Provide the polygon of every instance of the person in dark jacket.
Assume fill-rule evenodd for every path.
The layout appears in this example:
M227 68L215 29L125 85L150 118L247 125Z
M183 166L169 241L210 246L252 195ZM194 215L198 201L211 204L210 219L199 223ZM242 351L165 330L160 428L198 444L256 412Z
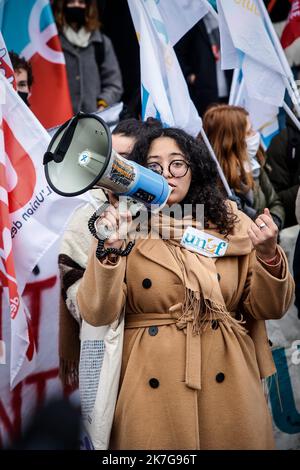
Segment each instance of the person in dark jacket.
M232 71L222 71L220 65L220 42L218 24L214 17L209 14L195 24L178 42L174 48L183 73L186 80L191 98L198 112L202 116L210 104L218 102L227 102L229 93L232 74Z
M273 138L267 152L267 159L266 168L268 175L284 206L286 214L285 226L286 228L297 224L295 213L295 202L300 182L300 132L291 121L287 118L287 126L278 134Z
M283 206L270 181L267 174L264 169L264 156L262 147L260 145L260 135L252 129L251 123L248 113L244 108L222 104L210 107L204 115L203 126L223 170L230 187L231 187L242 202L242 209L253 219L263 212L265 207L269 209L274 221L280 230L283 227L285 215Z
M215 58L211 46L209 38L203 18L195 24L180 40L174 48L184 75L188 85L190 96L196 107L199 114L202 115L210 104L218 101L218 89Z
M100 25L96 0L57 0L53 5L53 9L65 58L70 91L74 114L79 111L88 112L95 112L120 101L123 90L120 68L110 39L99 31Z
M109 36L113 44L120 67L122 75L124 91L122 97L122 101L124 105L123 109L120 115L120 120L131 118L141 119L141 98L140 90L141 86L140 71L140 62L139 45L127 0L98 0L98 6L102 23L102 31Z

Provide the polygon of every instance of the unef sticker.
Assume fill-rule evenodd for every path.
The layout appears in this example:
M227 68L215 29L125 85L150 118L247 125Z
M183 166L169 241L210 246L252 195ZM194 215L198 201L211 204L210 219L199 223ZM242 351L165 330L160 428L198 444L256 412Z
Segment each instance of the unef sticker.
M190 251L193 251L207 257L221 257L225 255L228 245L228 243L221 239L211 235L199 230L192 227L188 227L185 231L180 244Z

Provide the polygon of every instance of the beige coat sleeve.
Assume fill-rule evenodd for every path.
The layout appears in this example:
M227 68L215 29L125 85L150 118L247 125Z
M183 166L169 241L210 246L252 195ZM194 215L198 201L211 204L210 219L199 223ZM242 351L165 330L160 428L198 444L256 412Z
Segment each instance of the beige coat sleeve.
M294 282L288 268L288 263L285 255L281 247L278 247L282 258L283 267L280 278L275 277L257 260L255 250L251 253L247 280L245 286L242 302L244 310L257 320L279 319L285 314L292 300L294 292Z
M82 318L88 323L94 326L108 325L118 318L122 311L126 302L127 288L125 282L126 258L121 257L115 266L103 265L95 256L96 242L92 245L87 267L78 287L77 300Z

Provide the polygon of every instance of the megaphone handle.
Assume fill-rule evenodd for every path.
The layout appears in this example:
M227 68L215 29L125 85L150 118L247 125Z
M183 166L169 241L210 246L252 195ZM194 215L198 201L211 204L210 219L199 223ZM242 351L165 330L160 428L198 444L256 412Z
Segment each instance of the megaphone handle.
M91 233L98 241L96 252L96 257L101 260L110 254L114 254L118 256L128 256L132 249L135 243L134 241L130 241L124 250L119 249L115 248L109 248L105 249L104 247L105 239L97 237L99 236L95 228L95 222L100 215L104 212L110 203L106 202L98 208L90 218L88 222L88 227Z
M109 238L112 234L114 232L107 229L108 230L103 230L102 233L97 230L96 229L95 224L97 220L101 215L109 206L109 202L104 202L94 213L89 220L88 225L89 229L93 236L99 240L105 240Z
M63 160L72 140L76 127L81 113L77 113L71 120L67 126L67 127L57 147L55 152L53 154L53 159L56 163L60 163Z
M124 250L123 250L116 248L109 248L105 249L104 246L105 241L103 240L99 240L98 243L96 251L96 257L100 260L101 260L106 257L110 254L112 254L123 257L129 255L135 243L134 241L130 241Z

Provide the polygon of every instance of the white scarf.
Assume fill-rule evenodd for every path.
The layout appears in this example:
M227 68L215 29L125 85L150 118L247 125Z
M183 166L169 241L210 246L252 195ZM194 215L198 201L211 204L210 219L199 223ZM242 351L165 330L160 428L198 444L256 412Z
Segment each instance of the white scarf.
M81 27L77 32L72 28L67 25L63 27L63 32L68 41L72 44L78 47L84 48L88 46L91 33L86 30L85 27Z

